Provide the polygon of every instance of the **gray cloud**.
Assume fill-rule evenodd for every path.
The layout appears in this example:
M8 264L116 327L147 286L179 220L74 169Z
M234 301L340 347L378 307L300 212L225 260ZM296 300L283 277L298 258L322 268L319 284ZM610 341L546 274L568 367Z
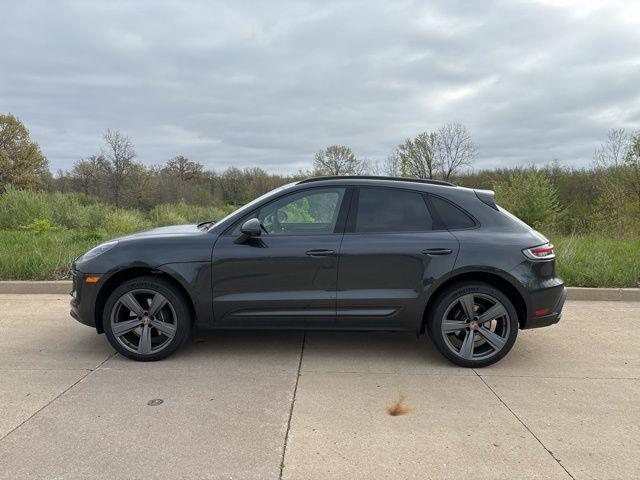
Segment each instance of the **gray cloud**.
M281 174L309 167L314 151L333 143L349 144L358 154L382 161L402 139L452 120L467 124L479 149L478 168L546 162L556 159L571 165L585 165L610 127L640 128L640 8L636 2L543 1L333 2L136 2L28 1L4 3L0 24L0 111L14 113L25 121L55 168L69 168L75 161L99 150L103 130L116 128L133 137L141 161L156 165L179 153L217 169L258 165Z

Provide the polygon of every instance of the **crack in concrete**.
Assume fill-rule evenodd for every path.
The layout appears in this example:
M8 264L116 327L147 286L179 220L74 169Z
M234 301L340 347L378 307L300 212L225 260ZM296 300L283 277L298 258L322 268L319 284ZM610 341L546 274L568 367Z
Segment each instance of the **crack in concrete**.
M114 352L108 356L95 367L91 369L86 369L86 373L69 386L63 390L52 399L16 426L10 430L0 438L0 442L1 442L28 422L58 399L96 371L109 360L115 356L117 352Z
M283 446L282 454L279 469L279 480L282 480L283 476L283 472L285 465L285 458L291 424L292 417L296 398L300 375L303 358L305 344L306 338L306 330L303 334L301 345L300 356L297 371L296 379L293 392L289 413Z
M507 404L497 393L485 380L474 368L473 371L483 383L505 407L516 419L535 439L544 449L555 461L566 473L572 480L575 480L575 478L553 453L553 452L548 449L540 439L524 422Z

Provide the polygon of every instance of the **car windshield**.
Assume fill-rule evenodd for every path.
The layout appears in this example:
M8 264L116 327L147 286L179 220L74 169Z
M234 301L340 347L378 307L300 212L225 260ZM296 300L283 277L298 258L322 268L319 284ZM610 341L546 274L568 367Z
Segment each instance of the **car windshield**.
M217 222L208 229L211 229L216 225L220 224L224 222L228 219L237 214L241 214L252 209L255 205L261 202L261 201L275 193L285 189L295 184L297 182L293 182L288 184L283 185L264 194L258 197L246 204L232 212Z

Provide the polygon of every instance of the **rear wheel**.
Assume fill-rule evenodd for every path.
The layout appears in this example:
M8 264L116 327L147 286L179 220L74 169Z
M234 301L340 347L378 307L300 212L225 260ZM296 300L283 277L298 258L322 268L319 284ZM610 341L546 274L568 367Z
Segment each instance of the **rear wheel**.
M465 367L483 367L496 362L505 356L512 347L516 339L519 325L516 310L507 296L493 286L478 282L455 285L446 290L438 299L428 318L428 329L429 335L437 349L452 362Z
M112 292L105 305L103 316L103 324L106 336L111 344L120 354L139 361L151 361L166 358L186 342L190 334L192 321L190 309L182 294L170 283L160 278L150 277L142 277L127 281Z

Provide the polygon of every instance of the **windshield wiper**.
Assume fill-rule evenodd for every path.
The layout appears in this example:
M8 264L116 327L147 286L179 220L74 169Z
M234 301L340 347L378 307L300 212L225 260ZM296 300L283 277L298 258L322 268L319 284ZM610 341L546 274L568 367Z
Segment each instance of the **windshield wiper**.
M208 230L212 226L217 222L210 220L209 221L205 221L198 224L197 223L197 228L204 231Z

